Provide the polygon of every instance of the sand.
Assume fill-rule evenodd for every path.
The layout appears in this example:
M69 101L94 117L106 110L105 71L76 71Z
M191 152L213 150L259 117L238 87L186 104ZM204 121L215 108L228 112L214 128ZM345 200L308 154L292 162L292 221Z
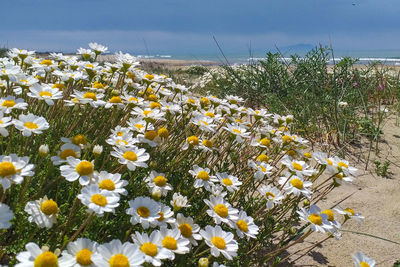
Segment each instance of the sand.
M356 162L356 166L359 170L360 175L352 185L344 185L336 189L324 200L318 204L323 209L327 208L340 201L349 195L355 193L342 203L342 207L349 207L365 216L364 222L360 224L349 221L342 227L344 229L371 234L400 243L400 128L396 123L396 118L393 114L389 119L383 129L383 141L378 145L381 151L378 157L374 157L369 166L369 170L365 171L365 162L357 159L359 152L364 157L367 153L368 147L365 143L360 150L354 151L356 155L349 159L352 162ZM330 239L303 258L296 262L295 266L353 266L351 255L360 250L366 255L375 259L378 266L392 266L395 261L400 259L400 245L370 237L351 233L343 233L341 240ZM377 176L375 170L374 159L383 162L388 159L391 163L389 170L393 173L390 179ZM295 252L323 239L325 235L316 232L302 244L290 251ZM292 260L306 251L293 255ZM287 264L283 266L291 266Z

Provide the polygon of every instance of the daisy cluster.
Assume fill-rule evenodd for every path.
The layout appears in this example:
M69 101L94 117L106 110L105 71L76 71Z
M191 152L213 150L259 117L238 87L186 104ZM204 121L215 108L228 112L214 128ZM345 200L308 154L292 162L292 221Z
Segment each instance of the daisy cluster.
M9 57L0 59L0 133L9 145L3 145L7 153L0 157L0 182L2 190L2 202L0 206L0 229L11 229L3 235L16 240L15 231L27 223L38 231L56 229L45 244L55 249L53 253L48 246L39 247L35 231L25 245L26 250L16 255L17 266L140 266L147 263L155 266L187 260L206 267L212 258L215 266L219 266L218 261L228 265L238 255L244 259L263 249L258 246L258 238L283 231L278 224L285 218L294 228L301 220L311 230L339 237L342 224L351 218L362 220L363 216L349 208L320 209L316 203L338 185L353 182L357 170L346 160L320 152L311 152L307 140L289 131L294 117L268 113L267 109L253 109L245 106L245 99L231 95L221 98L211 95L199 96L162 74L150 74L138 68L139 63L134 56L120 52L115 55L115 62L96 62L98 56L108 51L106 47L92 42L89 49L79 49L76 57L53 53L46 59L36 57L33 51L15 49L9 50ZM96 231L87 235L93 239L83 238L91 223L106 224L108 220L123 221L123 217L130 218L119 226L128 231L125 240ZM24 213L16 219L10 207L21 207ZM266 227L267 218L274 218L275 222L270 228ZM50 165L47 174L42 171L44 164ZM333 211L344 216L340 223ZM68 193L66 197L59 196L66 187ZM8 245L0 240L1 247ZM289 212L294 207L294 215Z

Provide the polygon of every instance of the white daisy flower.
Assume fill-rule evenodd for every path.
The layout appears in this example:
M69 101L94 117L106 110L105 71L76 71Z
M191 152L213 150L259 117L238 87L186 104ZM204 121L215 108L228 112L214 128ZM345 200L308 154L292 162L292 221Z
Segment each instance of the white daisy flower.
M176 222L176 226L180 231L182 236L190 241L191 245L197 246L198 244L196 240L201 240L202 238L200 234L198 233L200 229L199 225L195 224L193 218L191 217L185 217L180 213L177 214Z
M63 97L63 93L57 88L53 88L47 85L43 86L37 83L30 87L30 92L26 93L29 97L36 98L40 100L45 100L46 104L51 106L55 104L53 100L59 99Z
M102 100L100 99L104 97L104 94L100 93L93 92L89 91L83 92L76 90L74 90L74 94L70 94L72 98L76 98L80 104L88 104L88 103L92 106L96 108L100 106L106 105L104 104L106 103Z
M151 191L153 191L155 187L161 191L162 196L166 196L168 192L168 191L172 190L172 186L168 183L168 179L167 179L165 174L163 173L159 173L153 170L145 180L150 188Z
M28 221L33 222L37 224L39 228L52 228L53 224L57 222L57 218L59 210L57 203L51 199L49 200L45 195L45 197L35 201L29 201L23 210L29 214Z
M8 126L13 124L12 121L12 117L4 117L4 115L2 111L0 111L0 133L3 137L7 137L9 134L7 129L5 128L8 127Z
M137 137L139 143L144 143L148 144L152 147L153 147L157 146L160 141L160 139L158 136L156 131L152 130L147 130L149 131L145 131L144 134L138 134Z
M346 176L343 172L338 172L340 173L335 174L333 178L334 178L335 182L339 184L346 183L352 183L354 181L354 177L350 176Z
M10 221L14 218L14 215L12 211L6 204L0 203L0 229L6 229L10 227L11 225Z
M219 223L223 222L229 225L230 221L234 221L238 219L238 215L239 211L231 206L228 202L224 200L222 196L210 196L210 200L206 199L203 200L207 205L210 209L206 211L208 215L213 218L216 224L221 224Z
M17 254L16 259L20 262L15 265L15 267L26 267L49 266L72 266L74 260L71 255L62 253L62 257L58 257L55 253L48 251L48 248L44 247L41 249L36 243L30 242L25 245L26 251L21 252Z
M130 222L134 225L140 223L144 229L148 229L150 225L156 225L156 221L161 217L160 213L161 209L160 205L152 199L148 197L138 197L133 200L129 200L129 207L126 211L127 214L132 216Z
M266 198L267 202L266 207L267 205L267 209L271 209L275 206L273 205L278 205L282 204L282 199L283 201L284 196L280 190L276 187L272 187L271 185L266 185L268 186L263 186L258 190L262 196L263 195Z
M249 138L251 133L249 132L247 132L246 128L238 124L232 124L228 123L227 126L228 127L223 127L223 128L235 136L236 136L236 140L238 143L242 143L243 142L243 138L247 139Z
M217 182L219 180L214 176L210 175L210 169L208 168L202 168L197 165L194 165L192 170L189 170L189 173L195 178L194 187L197 188L204 187L208 190L213 184L213 182Z
M67 143L62 145L59 152L57 154L59 155L51 157L53 164L57 166L67 162L67 158L70 157L79 158L81 155L81 148L78 146L71 143Z
M333 227L333 230L332 228L331 233L335 234L341 228L341 224L337 221L335 219L333 211L330 209L326 209L321 212L323 214L325 214L329 217L326 219L330 222Z
M213 124L213 119L206 116L205 116L199 115L201 116L195 116L195 117L191 119L191 123L198 126L202 131L211 132L215 132L215 128L218 126L215 124Z
M376 263L374 259L370 258L369 258L361 252L357 252L354 256L352 253L351 257L352 256L354 263L356 267L376 267Z
M174 253L162 245L161 235L158 230L154 230L149 237L147 233L142 234L136 231L134 235L132 235L132 240L133 238L134 243L138 245L140 250L143 254L145 258L145 262L150 263L155 266L161 266L161 260L168 259L174 259Z
M173 197L170 203L173 207L176 212L182 208L188 207L192 206L188 204L188 200L186 196L184 196L179 193L175 192L173 195Z
M120 240L115 239L110 242L97 247L97 253L92 255L92 260L95 265L99 267L130 267L141 266L144 262L144 255L140 252L139 247L135 244L128 242L122 244Z
M226 187L229 192L232 192L237 191L242 184L243 183L239 181L238 177L234 176L224 172L225 173L221 173L217 172L217 175L216 175L220 183Z
M252 238L256 238L258 234L259 228L254 222L253 218L251 216L247 216L246 212L244 211L240 211L238 217L239 218L235 221L230 222L230 227L236 229L236 232L239 237L242 238L245 236Z
M162 203L159 203L160 207L160 211L159 213L160 217L155 221L154 221L149 224L153 227L158 227L156 226L163 227L168 227L168 225L175 225L176 220L174 216L174 212L172 211L170 207Z
M133 147L129 148L118 148L114 147L115 151L111 151L111 155L118 158L118 162L121 164L127 165L128 169L132 171L133 171L137 168L135 167L141 167L146 168L149 166L145 163L150 157L150 156L146 151L144 148Z
M162 246L167 249L177 254L185 254L189 252L190 250L189 246L190 242L190 241L182 236L180 230L177 228L169 229L166 227L161 227L160 229L161 241ZM175 254L171 259L172 261L175 257Z
M122 135L112 135L105 141L109 144L120 148L127 148L134 147L136 143L140 142L136 139L138 138L134 138L132 133L130 132L127 133L123 133Z
M67 157L67 161L68 165L64 165L60 167L61 173L61 174L67 181L72 182L73 182L79 179L79 183L82 185L87 185L91 182L92 182L95 177L94 166L94 161L91 162L89 161L77 159L72 156L68 156L70 157Z
M147 122L141 118L130 118L128 122L127 123L130 129L135 132L143 133L148 130L154 130L154 126L150 123Z
M207 225L205 229L200 231L201 236L203 237L206 243L211 249L211 254L215 257L219 257L221 253L223 256L229 260L233 260L233 257L237 256L238 244L234 239L233 233L223 231L221 227L219 226L214 227Z
M18 184L22 183L25 176L33 176L34 174L33 170L35 165L31 164L28 164L30 158L26 157L19 157L15 154L11 154L7 156L5 155L0 155L0 183L5 191L10 188L12 183Z
M364 216L361 215L361 213L356 212L352 209L351 208L347 208L343 209L341 206L337 206L334 210L341 214L345 216L345 219L350 219L348 218L354 219L359 223L360 223L364 220Z
M99 186L100 189L108 190L108 191L122 195L127 195L128 193L126 189L124 188L127 184L128 186L128 181L124 180L121 180L121 174L117 173L113 174L105 171L101 171L97 177L97 182Z
M309 223L312 230L316 232L320 232L324 233L328 231L329 232L333 231L333 227L330 221L328 221L328 217L325 213L321 213L321 212L320 208L315 205L311 205L309 209L307 211L305 208L301 208L297 213L299 214L301 219Z
M297 176L302 178L304 176L313 176L311 175L315 172L314 171L311 167L307 165L307 163L303 161L291 160L291 158L287 155L285 155L283 159L282 158L281 163L287 167L291 172Z
M189 136L186 140L182 148L182 150L186 150L190 148L191 149L198 149L200 144L200 141L198 137L194 135L193 136Z
M19 115L18 120L16 119L13 120L13 124L14 124L16 129L22 131L23 136L27 137L32 135L32 133L36 134L40 134L45 130L46 130L50 127L49 124L44 117L33 115L35 114L29 113L28 115L24 115L24 114Z
M154 109L154 110L147 108L143 109L139 107L135 107L131 113L133 115L143 119L143 120L148 121L161 120L165 120L164 115L166 114L158 109Z
M273 173L271 171L273 168L274 167L265 162L264 161L262 162L249 161L248 166L252 168L257 171L254 174L254 178L260 180L264 178L265 176L270 177L268 176Z
M292 193L296 196L300 196L300 194L304 195L305 197L310 198L312 193L309 187L311 187L313 183L309 181L305 181L303 178L292 175L290 173L286 173L286 177L280 177L278 183L283 186L283 190L288 194L292 194Z
M89 213L93 212L100 216L103 216L104 212L110 212L115 213L115 208L119 206L119 195L110 191L100 189L97 184L93 184L82 188L81 193L76 197L81 200L82 204L88 207L87 212Z
M108 50L108 48L107 47L100 44L93 42L95 43L90 42L92 43L89 43L89 47L98 55L102 53L106 53Z
M63 137L61 139L64 143L68 143L76 145L81 147L82 149L86 147L88 144L86 136L82 134L77 134L71 138L67 138Z
M73 257L74 261L74 263L69 266L76 267L93 267L97 266L93 263L92 259L92 255L97 252L96 251L98 244L98 243L86 238L78 238L77 240L68 244L67 249L67 253Z
M6 114L10 113L13 109L17 109L24 110L27 108L28 104L23 101L25 100L21 98L15 99L15 97L13 96L8 96L4 98L0 98L0 111L4 112Z

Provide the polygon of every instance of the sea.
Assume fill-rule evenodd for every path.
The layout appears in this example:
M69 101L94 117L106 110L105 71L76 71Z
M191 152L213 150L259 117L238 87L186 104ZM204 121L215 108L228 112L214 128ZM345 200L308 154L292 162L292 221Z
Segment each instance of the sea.
M200 62L214 62L217 64L246 64L265 59L268 52L276 53L277 51L271 50L270 51L260 52L262 51L248 53L238 52L232 53L226 52L222 53L218 51L214 53L171 53L137 54L131 53L139 58L156 59L186 60ZM345 57L350 57L357 60L356 64L365 65L375 63L391 66L400 66L400 50L362 50L358 51L352 50L337 50L329 57L328 64L332 65L337 63ZM279 51L281 55L281 60L287 62L291 60L290 56L295 54L299 56L300 58L305 56L307 52L305 51Z

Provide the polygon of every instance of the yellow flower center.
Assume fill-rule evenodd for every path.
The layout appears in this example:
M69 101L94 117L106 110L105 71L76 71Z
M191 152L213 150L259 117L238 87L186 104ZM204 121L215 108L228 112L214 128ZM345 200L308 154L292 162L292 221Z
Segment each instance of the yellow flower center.
M42 96L47 96L51 97L54 95L50 92L45 91L41 91L39 94L39 96L44 97Z
M146 118L150 113L153 113L153 111L149 110L143 110L143 113Z
M89 68L94 68L94 65L90 64L86 64L86 67Z
M223 204L218 204L214 207L214 211L221 217L226 218L228 215L228 208Z
M12 162L5 161L7 162L1 162L0 165L0 177L5 177L14 175L18 172L17 171L15 167Z
M145 138L152 141L153 140L156 138L157 134L154 130L149 130L151 131L148 131L144 134Z
M157 97L156 95L150 95L146 98L150 101L156 102L158 98Z
M94 194L93 196L92 194L91 200L93 203L97 205L102 207L106 206L108 202L107 201L106 197L102 196L104 195L98 194Z
M92 252L88 249L81 249L76 255L76 260L80 265L87 266L91 264L92 264L91 258Z
M120 139L116 140L116 144L118 145L122 145L121 144L122 141L123 145L127 146L128 144L129 143L125 140Z
M94 167L92 163L88 161L81 161L75 168L78 174L82 176L86 176L92 174L94 170Z
M195 104L195 100L193 99L189 99L188 98L187 103L195 105L193 104Z
M120 97L119 96L115 96L110 99L110 103L122 103L122 101Z
M155 79L154 78L154 76L150 74L146 74L144 77L149 80Z
M226 243L224 239L220 237L215 236L215 237L212 238L211 241L214 245L216 248L217 246L217 248L222 250L226 248Z
M241 134L241 131L237 129L233 129L232 131L234 132L232 133Z
M263 154L259 155L256 159L257 161L262 162L268 162L269 158L267 155Z
M264 138L260 140L260 144L264 146L269 146L271 142L270 141L269 139L265 138Z
M52 88L56 88L60 90L62 90L66 87L65 86L64 84L55 83L52 87Z
M129 267L130 265L128 258L125 255L121 254L115 254L110 258L109 263L110 267Z
M66 149L62 151L59 156L61 159L65 160L70 156L74 157L75 158L77 157L75 151L72 149Z
M275 197L275 195L274 194L270 192L266 192L265 196L266 196L267 199L274 199Z
M53 64L51 60L47 59L44 60L39 64L44 65L45 65L49 66Z
M102 190L103 189L111 191L115 190L115 184L112 180L108 179L106 179L102 180L99 184L99 186Z
M199 173L198 171L197 178L199 179L203 179L201 180L208 181L210 179L209 174L205 171L200 171Z
M169 133L167 129L163 127L158 130L158 135L163 138L167 138L169 135Z
M40 254L34 261L34 267L58 267L58 259L56 255L53 253L48 251Z
M95 81L93 85L93 88L100 89L104 89L104 85L103 84L96 81Z
M295 162L293 162L292 165L295 170L302 171L303 169L303 168L299 163Z
M307 218L312 222L312 223L318 225L322 225L322 217L320 215L313 213Z
M208 98L204 97L202 97L200 101L201 104L204 105L209 105L210 104L210 100Z
M360 262L360 266L363 267L369 267L371 266L367 263L363 261L364 262Z
M157 102L151 102L150 104L150 108L153 109L157 108L161 108L161 105Z
M248 232L248 225L246 221L242 220L238 220L237 225L239 229L243 232Z
M299 178L295 178L290 181L290 182L292 185L294 187L298 189L303 189L303 183Z
M0 124L3 124L3 122L4 121L0 120Z
M329 165L333 165L333 162L329 159L325 159Z
M29 129L37 129L38 127L39 126L35 123L31 122L27 122L23 124L25 125L24 126Z
M155 185L156 185L160 187L162 187L166 185L167 181L167 179L163 176L158 176L156 177L155 177L153 181Z
M338 162L338 166L342 168L345 167L343 168L348 168L349 167L346 163L342 162Z
M135 161L137 160L137 156L135 152L131 151L127 151L123 154L123 158L124 158L130 161Z
M206 112L205 115L212 118L216 115L215 114L211 112Z
M140 250L147 255L153 257L157 255L158 249L156 245L152 243L148 242L150 243L145 243L141 246Z
M180 230L182 235L186 238L188 238L192 236L192 228L190 224L186 223L182 224L179 227Z
M170 236L166 236L162 241L162 245L166 248L170 250L176 250L177 248L177 243L176 239Z
M13 100L4 100L2 104L2 106L9 107L13 107L15 105L15 101Z
M222 180L223 184L226 184L224 185L229 186L233 184L231 179L227 178L226 178Z
M187 142L191 145L197 145L195 146L199 145L199 140L197 136L191 136L187 138Z
M130 97L128 100L131 102L138 102L138 99L134 97Z
M292 141L293 140L292 137L285 135L282 137L284 143L288 143Z
M164 213L162 212L157 213L161 216L157 219L157 220L161 222L163 221L165 217L164 218Z
M87 92L82 96L86 99L93 99L91 100L96 101L97 99L97 97L95 93L91 92Z
M355 215L355 211L354 210L350 208L347 208L343 210L346 212L351 213L352 217L353 216Z
M83 145L87 144L87 141L85 136L81 134L79 134L75 136L72 139L72 143L76 145L80 145L83 144Z
M150 211L147 207L143 206L142 206L138 208L137 211L137 212L139 215L140 216L144 218L146 218L150 216Z
M117 135L119 137L123 136L124 132L118 132Z
M325 214L328 216L328 219L326 220L330 221L334 221L334 215L332 210L328 209L326 210L325 210L320 213Z
M201 143L206 147L211 148L213 144L212 141L206 139Z
M49 216L57 213L58 211L58 206L56 202L51 199L49 200L47 200L42 203L41 202L40 209L45 215Z
M307 158L311 158L313 156L309 153L307 152L303 154L305 155L304 156Z
M341 173L339 173L334 176L339 179L343 179L343 174Z
M144 126L140 124L135 124L134 126L139 129L139 130L143 128Z
M257 166L263 171L261 172L266 172L266 168L264 166L260 165Z

